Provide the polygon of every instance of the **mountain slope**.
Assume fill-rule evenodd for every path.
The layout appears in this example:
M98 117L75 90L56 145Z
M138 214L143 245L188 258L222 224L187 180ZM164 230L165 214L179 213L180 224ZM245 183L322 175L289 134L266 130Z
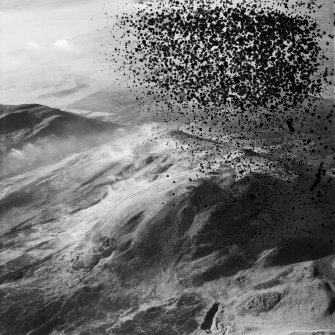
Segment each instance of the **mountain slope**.
M192 155L181 148L180 133L156 133L153 128L143 127L139 133L133 133L54 164L1 181L2 215L0 245L0 296L0 334L125 334L130 335L199 334L292 334L304 331L308 334L332 328L334 324L335 279L334 274L334 243L332 239L334 206L332 200L335 194L333 179L326 177L311 191L315 176L293 173L285 180L272 171L257 173L257 155L249 172L238 177L233 162L250 158L250 152L233 156L233 147L229 144L232 157L226 163L219 154L215 159L219 162L202 172L201 166L208 158L208 151L213 155L212 145L220 145L221 151L227 150L226 142L216 143L182 135L183 140L200 141L204 151Z

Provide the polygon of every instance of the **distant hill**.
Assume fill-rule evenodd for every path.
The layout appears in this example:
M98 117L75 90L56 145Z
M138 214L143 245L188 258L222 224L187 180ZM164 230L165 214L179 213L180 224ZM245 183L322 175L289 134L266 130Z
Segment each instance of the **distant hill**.
M109 132L121 127L113 123L83 117L79 115L40 105L34 104L30 105L0 105L0 132L2 140L2 151L6 151L13 148L17 149L20 148L28 142L33 143L40 139L52 136L61 138L76 137L80 137L103 132Z
M107 119L113 122L131 125L148 122L162 122L169 114L166 109L167 106L163 104L157 108L155 100L143 96L143 101L140 102L135 98L141 96L141 92L132 92L126 89L121 89L115 92L115 88L107 88L91 94L68 105L67 108L75 110L81 110L96 113L104 113ZM160 113L156 113L158 109Z
M15 171L17 172L52 162L64 158L68 155L86 150L95 146L106 142L114 136L118 136L120 131L126 127L109 122L84 117L80 115L36 104L28 105L0 105L0 133L1 143L0 147L1 169L1 174L6 175Z

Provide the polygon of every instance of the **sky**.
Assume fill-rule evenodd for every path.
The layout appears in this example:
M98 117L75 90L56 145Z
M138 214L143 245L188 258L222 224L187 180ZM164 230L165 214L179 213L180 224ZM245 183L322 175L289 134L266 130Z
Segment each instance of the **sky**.
M36 103L62 108L90 94L110 86L115 78L111 78L112 70L106 71L111 64L106 62L103 52L107 48L114 48L110 44L109 29L111 22L107 20L105 13L112 14L129 10L136 0L0 0L0 103L9 104ZM332 15L328 9L333 7L331 5L323 7L323 13L316 14L323 19L319 22L326 22L325 18ZM331 0L319 0L329 5Z
M101 0L0 0L0 103L10 104L33 103L43 103L51 106L62 107L104 87L111 83L110 72L104 70L107 65L103 56L104 44L109 41L106 25L106 17L105 12L112 13L124 10L126 4L126 0L111 0L107 5Z

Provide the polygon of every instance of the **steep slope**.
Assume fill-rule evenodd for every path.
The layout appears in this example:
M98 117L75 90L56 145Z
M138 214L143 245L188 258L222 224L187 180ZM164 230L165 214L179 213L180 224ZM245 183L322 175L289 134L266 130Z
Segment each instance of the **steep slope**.
M316 177L294 170L286 172L286 179L270 170L257 173L257 158L247 174L236 174L236 163L250 158L250 152L243 153L221 141L221 151L230 150L232 157L228 162L217 154L216 163L202 172L202 167L208 156L213 143L178 133L157 134L152 128L143 127L141 132L132 134L46 167L1 181L2 205L0 289L0 334L125 334L129 335L152 334L282 334L334 330L334 303L335 295L333 221L334 211L333 198L335 194L332 176L327 175L311 190ZM186 140L202 142L203 151L192 155L180 147Z

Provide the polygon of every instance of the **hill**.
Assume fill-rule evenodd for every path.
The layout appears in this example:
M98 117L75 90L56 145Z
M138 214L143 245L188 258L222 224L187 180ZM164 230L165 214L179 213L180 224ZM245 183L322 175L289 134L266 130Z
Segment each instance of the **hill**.
M0 334L58 334L176 335L229 334L332 334L326 331L333 328L335 294L333 220L334 178L327 173L321 175L315 188L316 176L303 173L303 168L295 169L293 161L290 167L268 154L234 148L232 143L210 141L179 132L158 133L146 126L138 133L132 133L50 165L6 179L1 182L0 281ZM198 151L192 154L182 148L186 141L199 141ZM248 163L248 170L240 175L238 164ZM226 150L231 157L225 160L221 154ZM210 162L209 167L203 169L204 162ZM258 168L261 163L269 169ZM213 146L219 146L221 150L213 150Z
M22 105L16 106L0 105L0 131L1 141L0 152L2 161L1 170L3 175L24 169L39 166L65 157L69 154L81 151L102 143L112 136L117 136L124 127L113 123L87 118L79 115L40 105L33 104L31 105Z

